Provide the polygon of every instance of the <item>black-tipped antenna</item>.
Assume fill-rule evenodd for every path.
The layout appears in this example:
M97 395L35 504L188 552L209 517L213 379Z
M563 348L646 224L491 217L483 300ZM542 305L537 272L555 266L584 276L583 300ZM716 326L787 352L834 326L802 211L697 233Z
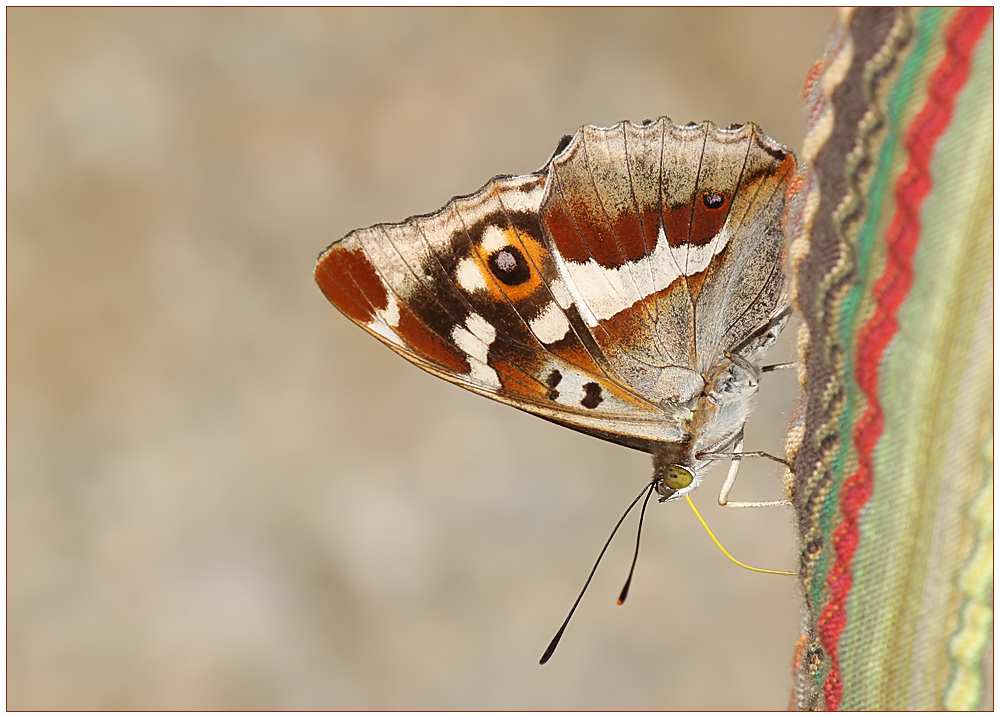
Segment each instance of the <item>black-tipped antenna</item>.
M543 666L550 658L554 652L570 620L578 606L592 579L601 560L617 531L634 506L646 492L652 488L655 481L644 487L628 507L615 526L603 547L580 593L576 599L563 623L549 644L539 662Z
M650 484L641 511L638 525L635 550L629 573L617 602L620 605L624 604L627 597L639 553L639 549L641 536L641 531L644 519L644 515L655 484L655 482Z

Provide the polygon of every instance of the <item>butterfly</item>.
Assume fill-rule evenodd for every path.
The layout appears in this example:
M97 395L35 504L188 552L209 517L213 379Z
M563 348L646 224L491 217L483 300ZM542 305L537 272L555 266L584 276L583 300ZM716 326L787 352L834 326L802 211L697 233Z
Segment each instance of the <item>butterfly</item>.
M789 316L783 266L785 240L782 219L796 165L794 155L750 123L722 129L709 122L681 126L665 118L635 124L626 121L609 128L586 126L563 138L544 167L530 174L496 176L475 194L455 197L438 212L356 230L330 245L319 257L314 276L325 297L346 316L413 364L456 385L570 428L652 454L653 483L662 500L678 500L696 488L720 450L742 442L742 429L754 405L764 353L773 345Z

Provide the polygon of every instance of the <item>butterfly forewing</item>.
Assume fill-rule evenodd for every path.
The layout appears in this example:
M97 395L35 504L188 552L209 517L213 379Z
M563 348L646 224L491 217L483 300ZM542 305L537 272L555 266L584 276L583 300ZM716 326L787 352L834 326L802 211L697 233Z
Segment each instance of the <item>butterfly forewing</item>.
M330 246L319 259L315 277L329 300L347 315L418 366L464 387L575 428L608 431L647 440L660 440L679 435L663 425L663 411L608 379L598 352L579 338L587 329L572 305L544 241L537 212L544 175L494 179L476 195L457 198L438 213L356 231Z

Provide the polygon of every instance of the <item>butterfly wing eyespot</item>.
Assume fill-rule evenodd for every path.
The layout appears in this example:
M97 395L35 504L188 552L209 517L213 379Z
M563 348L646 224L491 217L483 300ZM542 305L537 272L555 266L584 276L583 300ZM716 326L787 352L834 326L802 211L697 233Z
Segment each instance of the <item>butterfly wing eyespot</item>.
M507 245L489 254L488 264L494 276L505 285L512 287L520 285L528 281L531 277L531 270L528 261L517 247L512 245Z

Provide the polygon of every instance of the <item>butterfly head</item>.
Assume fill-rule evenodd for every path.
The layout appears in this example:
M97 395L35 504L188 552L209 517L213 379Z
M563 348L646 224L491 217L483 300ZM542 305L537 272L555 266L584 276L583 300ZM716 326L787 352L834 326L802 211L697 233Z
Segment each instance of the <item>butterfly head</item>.
M693 455L694 437L689 435L688 440L676 443L664 441L653 449L653 487L660 497L660 502L677 500L692 492L701 484L703 477L711 462L698 459Z

